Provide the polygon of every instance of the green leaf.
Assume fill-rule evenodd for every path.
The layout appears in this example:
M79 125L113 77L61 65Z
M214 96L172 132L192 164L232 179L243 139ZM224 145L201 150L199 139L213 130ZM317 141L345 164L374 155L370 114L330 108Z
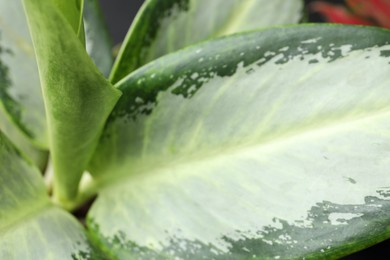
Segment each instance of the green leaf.
M16 128L7 123L7 128L13 128L16 132L18 127L37 147L48 149L47 129L44 104L39 79L35 56L21 0L15 1L2 1L0 4L0 79L0 99L6 111L17 126ZM111 53L111 47L107 32L102 21L99 8L95 0L91 0L86 1L84 10L85 20L87 48L92 58L103 73L107 76L112 65L113 59ZM81 2L77 1L73 4L67 6L71 1L56 1L57 4L69 9L69 12L65 12L70 20L73 15L75 22L72 29L79 34L80 39L83 43L84 33L83 25L79 21L81 13L80 6ZM25 143L24 147L32 147L32 144ZM23 136L17 139L25 139Z
M86 34L86 45L87 51L94 62L103 74L103 75L107 77L111 69L113 63L112 44L110 38L100 7L98 0L85 0L84 5L84 22Z
M239 1L235 0L167 0L163 1L157 0L147 0L143 5L127 35L110 76L110 80L115 83L137 68L159 57L187 46L211 38L243 31L280 24L297 23L300 19L303 6L303 0L243 0Z
M120 95L120 91L111 86L98 70L89 57L71 25L51 1L44 0L28 1L24 2L36 53L45 102L49 129L50 147L54 170L54 191L56 199L66 207L76 197L80 178L95 149L105 121ZM66 3L72 4L74 2L70 1Z
M188 259L248 259L337 258L376 243L389 237L390 203L390 145L390 75L390 32L378 28L327 25L317 26L311 25L272 29L224 38L192 47L160 59L141 68L117 84L123 95L110 118L91 166L91 171L103 188L88 215L88 225L95 239L112 251L113 255L121 259L172 259L176 257Z
M16 146L29 158L33 161L38 168L43 171L47 164L48 156L48 152L39 149L32 145L30 141L25 136L21 134L19 130L11 121L0 106L0 129L14 144Z
M83 16L84 0L50 0L53 4L66 20L68 24L72 27L73 30L79 38L82 43L85 44L85 35L83 21Z
M30 36L29 34L21 0L7 0L5 1L0 1L0 104L16 126L33 142L35 146L42 148L48 148L47 130L44 106L40 85L37 66Z
M35 167L26 161L4 136L0 131L0 245L0 259L85 259L89 256L95 254L89 243L81 225L69 214L51 204L48 197L45 192L45 188L39 172Z

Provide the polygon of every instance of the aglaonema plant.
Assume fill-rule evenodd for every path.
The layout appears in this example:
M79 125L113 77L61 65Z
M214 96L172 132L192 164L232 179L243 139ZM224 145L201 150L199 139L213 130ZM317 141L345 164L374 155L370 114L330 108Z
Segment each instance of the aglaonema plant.
M145 2L129 31L115 62L96 0L0 0L0 259L296 259L339 258L389 238L390 212L390 145L390 32L380 28L339 25L288 25L301 21L303 3L299 0L247 0L150 0ZM72 212L79 208L88 209L86 216L75 217Z

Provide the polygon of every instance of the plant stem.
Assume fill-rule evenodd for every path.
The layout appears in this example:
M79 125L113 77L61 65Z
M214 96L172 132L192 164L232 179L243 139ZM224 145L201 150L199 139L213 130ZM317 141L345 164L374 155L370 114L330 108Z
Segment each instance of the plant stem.
M88 201L93 198L97 194L98 186L97 184L92 178L88 172L85 172L79 186L79 190L78 194L75 198L71 200L65 199L60 199L54 194L51 198L53 203L70 212L74 211L82 206Z

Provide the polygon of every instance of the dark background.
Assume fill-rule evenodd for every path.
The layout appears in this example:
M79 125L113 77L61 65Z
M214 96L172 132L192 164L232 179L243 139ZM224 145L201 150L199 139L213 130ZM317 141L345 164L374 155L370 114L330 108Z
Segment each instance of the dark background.
M108 28L111 34L112 39L114 44L117 44L123 41L123 37L124 38L133 19L144 0L100 0L101 6L108 24Z
M108 23L109 30L114 44L121 43L133 19L144 0L99 0L101 4L104 14ZM309 17L311 21L322 21L321 16L314 14L310 14ZM342 3L342 0L327 0L327 2L336 3ZM308 4L316 0L304 0Z
M114 44L122 42L133 19L138 10L144 1L142 0L100 0L103 12L106 19L111 36ZM390 239L367 249L344 258L342 258L346 260L369 259L389 259L385 256L390 252ZM309 20L317 22L322 21L322 17L317 14L309 14ZM340 3L344 2L341 0L329 0L326 2ZM308 4L315 0L304 0Z

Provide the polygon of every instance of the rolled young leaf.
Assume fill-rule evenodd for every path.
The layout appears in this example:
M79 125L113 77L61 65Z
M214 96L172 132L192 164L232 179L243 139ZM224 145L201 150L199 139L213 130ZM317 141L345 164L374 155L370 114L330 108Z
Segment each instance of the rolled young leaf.
M39 172L32 164L26 161L0 131L0 246L0 259L22 259L26 260L45 259L85 259L96 255L89 243L81 225L68 213L52 205L46 193L45 187Z
M111 115L91 165L91 171L103 188L88 215L88 225L95 239L110 250L114 256L120 259L182 258L187 259L268 259L337 258L389 238L390 202L389 150L390 134L390 32L378 28L326 25L312 25L272 29L228 37L198 45L164 57L141 68L117 84L123 95Z
M166 0L146 0L130 29L122 46L109 79L115 83L137 68L163 55L204 40L219 36L226 35L246 30L252 30L257 28L280 24L297 23L301 18L303 0L239 0Z
M68 23L79 38L81 42L85 45L85 35L83 21L83 16L84 0L49 0L53 3L61 13L66 19Z
M54 170L54 192L56 199L65 206L76 198L80 178L95 148L105 121L120 95L120 91L111 86L98 70L89 57L71 25L62 13L51 1L43 0L30 1L26 0L24 3L33 40L41 79L49 129L50 147ZM73 0L65 2L73 5Z
M27 137L34 145L43 149L48 149L48 137L44 105L43 100L36 61L32 44L23 8L22 0L0 0L0 102L3 107L5 112L11 120L12 124L16 125L14 129Z
M16 127L12 126L8 123L2 127L3 130L13 128L12 132L17 131L21 131L34 145L25 143L25 147L28 146L36 150L33 145L43 149L48 149L48 138L44 105L35 56L23 8L22 0L2 0L0 4L0 50L1 74L0 100L6 113ZM111 53L111 47L104 24L100 16L98 5L95 0L86 1L84 10L86 26L87 49L94 61L104 74L108 76L113 60ZM79 33L83 33L82 24L80 24L80 13L75 2L70 8L69 14L73 13L76 22L73 26L75 32L81 28ZM18 133L15 133L21 138L11 140L21 143L20 139L26 139ZM59 5L70 1L56 1ZM79 36L80 39L85 36ZM2 121L4 125L6 121Z

